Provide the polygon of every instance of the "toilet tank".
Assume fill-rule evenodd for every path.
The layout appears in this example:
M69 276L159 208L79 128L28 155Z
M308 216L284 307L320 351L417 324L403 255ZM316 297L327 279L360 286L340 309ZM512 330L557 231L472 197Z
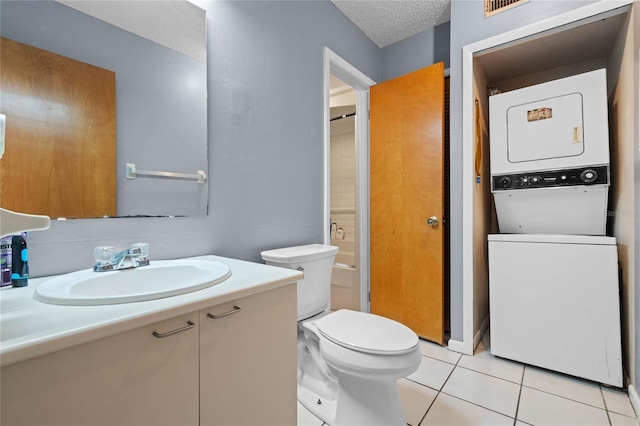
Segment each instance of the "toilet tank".
M330 291L332 267L338 250L335 246L319 244L312 244L264 251L260 255L268 265L300 270L304 273L304 278L297 283L297 305L298 321L305 319L330 309Z

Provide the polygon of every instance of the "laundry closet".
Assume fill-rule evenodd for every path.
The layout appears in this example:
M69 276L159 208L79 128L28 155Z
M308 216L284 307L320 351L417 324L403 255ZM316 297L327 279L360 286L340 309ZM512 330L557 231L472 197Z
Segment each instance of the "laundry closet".
M634 67L634 52L638 47L634 39L634 12L630 5L474 54L473 60L474 98L474 188L473 192L474 300L474 332L490 325L492 354L619 387L623 386L623 369L632 376L634 357L633 267L634 201L633 157L637 71ZM562 142L552 136L560 132L567 137Z

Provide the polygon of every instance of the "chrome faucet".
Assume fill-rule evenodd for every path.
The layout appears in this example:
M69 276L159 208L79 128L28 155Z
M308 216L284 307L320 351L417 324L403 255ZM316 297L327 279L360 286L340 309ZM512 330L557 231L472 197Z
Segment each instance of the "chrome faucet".
M94 266L93 271L98 272L120 270L146 266L150 264L148 256L149 247L148 243L134 243L131 247L116 254L114 248L109 246L95 247L95 258L97 263Z

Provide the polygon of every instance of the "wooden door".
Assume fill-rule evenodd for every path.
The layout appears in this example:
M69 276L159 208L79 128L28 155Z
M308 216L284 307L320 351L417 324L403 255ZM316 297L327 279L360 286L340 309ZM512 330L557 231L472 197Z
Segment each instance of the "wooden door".
M0 113L6 114L6 150L0 162L0 187L2 194L2 207L19 212L47 215L51 217L86 218L116 215L116 85L114 72L8 39L2 37L0 65Z
M444 101L444 64L439 63L371 87L370 100L370 293L371 312L396 320L408 326L421 337L442 344L444 339L443 286L443 230L442 219L444 215L443 177ZM428 224L429 217L436 217L437 223Z

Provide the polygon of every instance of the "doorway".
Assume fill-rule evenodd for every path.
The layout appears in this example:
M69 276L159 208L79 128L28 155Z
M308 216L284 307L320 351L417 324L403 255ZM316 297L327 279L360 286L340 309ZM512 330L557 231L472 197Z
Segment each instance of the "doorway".
M355 257L355 242L357 240L356 213L356 144L355 121L356 117L355 90L331 73L330 78L330 237L331 245L338 247L339 251L335 259L331 281L331 306L333 310L346 309L360 311L360 289L357 264Z
M342 216L351 214L353 226L353 244L352 259L354 281L359 284L353 297L354 302L360 311L369 312L369 302L368 298L369 288L369 190L369 159L368 155L369 145L369 124L368 113L361 113L353 116L354 128L354 156L355 166L353 170L354 180L354 191L353 213L339 212ZM343 238L338 240L338 222L336 222L334 238L332 241L331 164L331 77L342 83L344 87L353 91L354 112L359 111L369 111L369 87L376 83L329 49L325 47L324 52L324 121L325 125L324 138L324 213L323 221L324 237L324 244L330 244L337 241L344 241L349 234L343 225ZM338 212L334 212L334 219Z

